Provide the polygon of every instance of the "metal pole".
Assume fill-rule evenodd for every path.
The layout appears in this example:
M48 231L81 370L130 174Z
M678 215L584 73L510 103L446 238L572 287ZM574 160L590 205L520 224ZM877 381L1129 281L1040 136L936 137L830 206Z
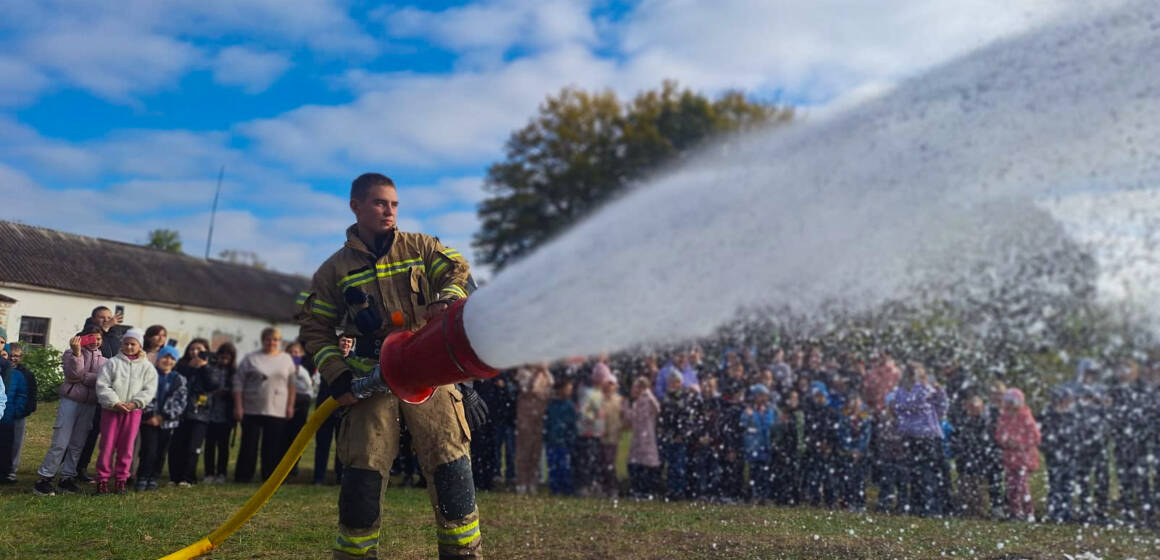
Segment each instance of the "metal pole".
M220 168L211 213L211 219L208 232L204 259L209 260L215 218L224 174L224 165Z

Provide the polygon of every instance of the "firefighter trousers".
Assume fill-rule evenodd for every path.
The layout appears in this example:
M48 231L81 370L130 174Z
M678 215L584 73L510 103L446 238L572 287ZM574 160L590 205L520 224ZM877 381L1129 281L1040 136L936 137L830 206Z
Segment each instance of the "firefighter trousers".
M339 499L339 533L334 548L334 559L376 559L380 530L381 499L390 468L399 449L400 418L404 419L412 438L412 445L428 484L429 497L435 513L436 529L435 535L440 558L482 558L481 535L469 454L470 432L464 413L461 394L452 386L441 386L425 403L414 405L401 402L395 395L379 393L349 407L343 417L337 444L338 457L344 466Z

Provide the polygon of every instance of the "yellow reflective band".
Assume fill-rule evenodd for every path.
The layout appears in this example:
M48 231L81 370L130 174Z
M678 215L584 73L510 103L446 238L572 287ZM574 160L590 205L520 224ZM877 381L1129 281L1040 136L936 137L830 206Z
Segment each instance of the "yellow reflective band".
M465 545L482 537L479 528L479 521L477 520L465 526L447 530L442 529L438 530L438 541L440 544L453 545Z
M297 297L296 302L297 305L301 305L305 303L311 294L308 292L300 292Z
M320 299L315 298L314 305L322 307L329 310L336 311L337 307L331 304Z
M348 288L365 284L374 280L374 272L370 269L344 277L338 283L339 288L343 290Z
M448 248L441 253L450 259L454 260L454 259L462 257L461 253L454 249Z
M460 535L478 527L479 525L479 521L478 519L464 526L447 529L437 528L438 534L451 536Z
M341 352L337 346L323 346L315 355L315 363L317 368L321 368L324 363L329 359L341 356Z
M467 294L464 289L456 285L452 285L447 287L440 290L440 293L447 293L455 295L461 298L466 298Z
M438 260L432 267L432 272L431 276L432 280L437 279L449 266L448 261Z
M417 266L420 268L425 268L421 258L402 261L380 264L376 264L376 269L378 277L383 277L392 276L400 273L409 271L410 268Z
M369 550L378 544L379 537L379 533L377 532L364 537L359 537L339 535L336 539L335 545L335 549L352 555L363 556L367 554Z
M377 363L375 361L352 356L345 359L345 363L351 367L356 369L363 373L367 373L371 371Z
M315 305L312 309L312 313L326 317L330 319L336 319L337 315L336 314L321 308Z

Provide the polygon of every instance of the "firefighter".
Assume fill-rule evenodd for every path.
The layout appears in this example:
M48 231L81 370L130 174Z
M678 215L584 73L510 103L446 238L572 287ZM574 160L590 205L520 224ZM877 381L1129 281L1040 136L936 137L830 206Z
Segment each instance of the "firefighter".
M482 421L486 408L479 397L466 386L442 386L423 404L407 404L391 393L376 393L361 401L350 390L353 378L368 374L377 363L381 343L388 334L399 329L416 330L447 309L450 303L467 295L469 264L461 254L427 235L397 231L399 195L393 181L382 174L366 173L353 180L349 205L358 222L347 229L345 246L324 262L313 276L311 289L298 295L300 337L343 410L337 445L338 458L344 466L339 499L339 531L334 547L334 558L376 558L380 531L381 496L399 445L401 420L412 435L412 445L426 479L436 521L435 534L440 558L482 558L481 535L469 454L470 426L467 420ZM337 345L339 332L357 332L356 351L345 360Z

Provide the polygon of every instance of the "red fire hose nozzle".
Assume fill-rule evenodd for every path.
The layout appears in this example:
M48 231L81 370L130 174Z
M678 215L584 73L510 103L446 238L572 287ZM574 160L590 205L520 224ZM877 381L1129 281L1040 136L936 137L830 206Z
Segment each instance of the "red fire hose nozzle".
M466 299L459 299L451 304L446 312L417 331L400 331L389 335L380 348L380 372L383 382L403 401L412 404L419 404L426 401L439 386L477 379L487 379L497 375L498 371L483 363L472 348L464 330L463 315Z

